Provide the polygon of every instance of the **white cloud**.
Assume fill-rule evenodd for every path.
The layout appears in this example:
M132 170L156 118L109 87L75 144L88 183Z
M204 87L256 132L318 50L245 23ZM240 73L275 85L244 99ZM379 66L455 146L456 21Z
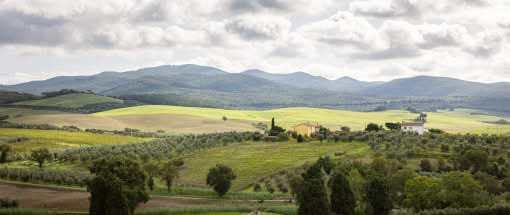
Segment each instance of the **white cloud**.
M382 80L419 74L445 76L475 80L481 78L485 81L510 81L508 70L510 31L510 3L505 0L352 0L344 1L322 0L313 1L303 0L173 0L115 0L93 1L80 0L70 1L42 0L0 0L0 53L8 72L30 73L35 68L39 68L47 75L40 77L3 79L3 83L14 83L64 74L88 74L105 70L122 70L151 64L151 62L182 63L193 63L216 66L232 73L252 68L285 73L302 71L331 78L336 78L346 75L367 80ZM99 59L104 59L101 64L90 66ZM34 62L29 66L25 66L26 62Z

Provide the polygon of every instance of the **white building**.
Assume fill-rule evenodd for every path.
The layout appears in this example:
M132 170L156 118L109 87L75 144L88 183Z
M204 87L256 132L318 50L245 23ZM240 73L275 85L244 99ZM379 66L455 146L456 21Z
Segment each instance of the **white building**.
M424 128L424 123L422 122L403 122L401 126L401 130L403 131L410 132L415 132L421 135L425 133L428 133L428 130Z

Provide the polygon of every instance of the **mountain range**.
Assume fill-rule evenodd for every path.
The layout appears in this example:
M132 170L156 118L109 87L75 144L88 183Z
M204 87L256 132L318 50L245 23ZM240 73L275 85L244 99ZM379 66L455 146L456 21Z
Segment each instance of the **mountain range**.
M494 108L499 111L507 109L507 100L510 100L510 83L497 83L489 84L465 81L457 79L441 77L421 76L393 80L388 82L366 82L347 77L331 80L301 72L286 74L274 74L256 70L248 70L241 73L229 73L213 67L188 64L186 65L168 65L123 72L105 72L89 76L63 76L41 81L35 81L13 85L0 86L0 89L38 94L49 91L56 91L61 89L90 90L100 94L115 96L134 94L169 94L206 99L231 107L251 109L267 109L271 108L303 106L358 110L366 111L382 105L391 108L399 108L412 105L426 108L444 108L453 105L462 107L485 106ZM464 99L452 99L451 96L460 97L467 97ZM491 105L494 101L498 105ZM483 102L479 101L484 98Z

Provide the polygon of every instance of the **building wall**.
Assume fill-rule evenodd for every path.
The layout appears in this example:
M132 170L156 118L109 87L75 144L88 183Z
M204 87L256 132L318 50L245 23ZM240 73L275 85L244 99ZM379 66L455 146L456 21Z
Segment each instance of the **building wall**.
M402 130L404 131L408 131L415 132L421 135L424 134L425 130L424 126L402 126Z
M304 125L299 125L294 127L293 126L292 131L297 133L298 135L301 134L302 136L306 136L310 137L312 132L312 128Z

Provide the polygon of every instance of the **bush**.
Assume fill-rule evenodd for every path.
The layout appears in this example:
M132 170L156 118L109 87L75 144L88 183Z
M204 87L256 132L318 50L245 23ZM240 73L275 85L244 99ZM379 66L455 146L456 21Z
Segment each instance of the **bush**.
M0 200L0 208L18 208L19 206L19 204L18 200L12 200L6 197L1 197Z

